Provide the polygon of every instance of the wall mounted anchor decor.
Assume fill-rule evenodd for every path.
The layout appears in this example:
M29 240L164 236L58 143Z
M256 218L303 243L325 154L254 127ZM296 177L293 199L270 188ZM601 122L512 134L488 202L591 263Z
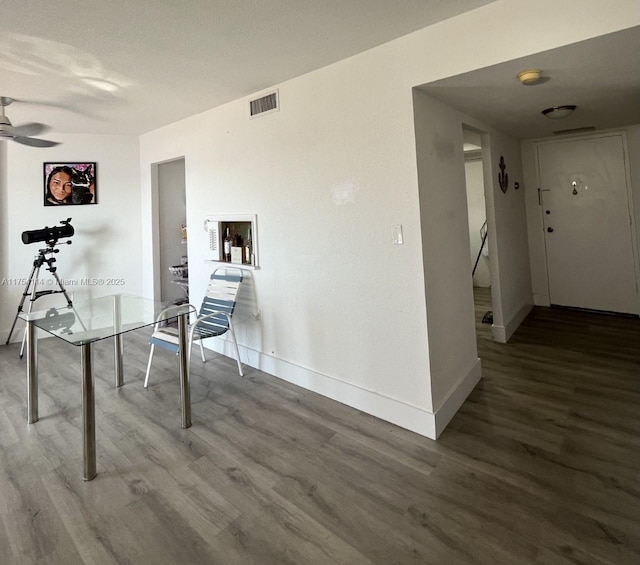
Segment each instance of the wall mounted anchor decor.
M499 184L501 189L503 193L506 193L508 186L508 175L509 174L505 173L506 165L504 161L504 157L500 155L499 167L501 171L498 175Z

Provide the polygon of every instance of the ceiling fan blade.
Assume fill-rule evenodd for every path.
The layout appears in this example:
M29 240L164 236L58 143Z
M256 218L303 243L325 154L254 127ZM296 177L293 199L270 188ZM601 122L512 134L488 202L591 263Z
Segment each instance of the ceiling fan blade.
M18 134L16 134L15 129L12 125L4 123L0 123L0 136L3 137L13 137Z
M40 134L47 130L48 128L47 126L41 123L34 123L28 123L21 125L12 127L12 134L16 136L28 137Z
M20 136L12 138L15 142L29 146L45 148L55 146L60 144L57 142L35 138Z

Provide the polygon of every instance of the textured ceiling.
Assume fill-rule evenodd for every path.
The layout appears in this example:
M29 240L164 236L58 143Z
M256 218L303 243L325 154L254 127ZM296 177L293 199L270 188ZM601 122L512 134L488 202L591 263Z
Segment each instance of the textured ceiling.
M424 85L421 89L436 98L491 126L520 139L552 136L554 131L594 126L597 130L640 123L640 26L628 29L449 78ZM571 116L560 120L551 120L541 115L543 109L560 105L576 105L577 109ZM542 69L543 82L534 86L522 86L517 78L518 72L532 68Z
M15 126L30 120L50 124L53 133L141 134L322 67L434 23L489 3L493 0L205 0L137 2L129 0L0 0L0 95L18 100L7 111Z

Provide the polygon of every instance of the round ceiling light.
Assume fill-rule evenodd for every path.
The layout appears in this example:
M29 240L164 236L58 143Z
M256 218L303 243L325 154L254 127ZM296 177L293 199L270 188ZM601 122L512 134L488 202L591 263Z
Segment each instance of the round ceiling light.
M541 80L541 74L543 72L539 69L527 69L529 70L524 70L518 73L517 77L523 85L533 85L538 84Z
M568 116L576 109L576 105L564 105L560 106L552 107L546 109L541 112L544 116L550 119L562 119Z

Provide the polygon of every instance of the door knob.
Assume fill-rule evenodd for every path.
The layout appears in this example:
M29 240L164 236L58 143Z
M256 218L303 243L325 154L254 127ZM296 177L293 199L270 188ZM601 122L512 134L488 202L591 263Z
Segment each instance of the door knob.
M548 232L550 233L554 231L552 227L548 227L547 229L547 233Z

